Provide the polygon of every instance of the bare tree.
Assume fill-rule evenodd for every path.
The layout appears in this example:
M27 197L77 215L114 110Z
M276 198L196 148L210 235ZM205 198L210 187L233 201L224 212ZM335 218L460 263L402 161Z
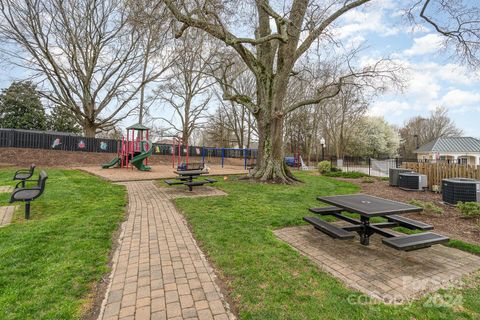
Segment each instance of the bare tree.
M361 120L368 108L368 103L360 92L351 87L344 87L344 91L336 97L324 103L320 106L321 120L323 131L330 147L337 158L343 158L347 149L350 140L355 133L353 129Z
M250 110L244 105L231 100L223 100L221 96L216 92L216 97L220 104L220 108L225 116L225 124L231 132L232 131L237 141L238 147L243 148L243 147L250 148L250 144L257 133L255 119ZM221 89L224 94L229 92L228 88L233 86L244 95L253 96L255 92L255 79L246 67L229 74L223 73L221 78L217 78L214 70L211 74L216 77ZM225 59L227 57L222 56L221 59Z
M417 116L407 121L403 128L399 130L402 141L402 145L400 151L404 157L414 157L413 151L422 145L441 137L461 136L463 133L462 129L457 128L455 124L448 115L448 110L444 107L438 107L430 113L429 117L425 118Z
M469 65L475 68L480 67L480 8L478 1L460 0L454 0L450 1L442 0L421 0L415 2L407 11L407 16L415 23L417 14L421 20L434 28L436 32L444 36L446 47L453 47L456 52L456 57L464 61Z
M143 124L149 114L149 110L152 105L157 102L158 95L153 94L148 94L148 86L154 84L147 81L154 70L168 70L176 60L178 52L170 48L174 46L173 39L170 32L170 25L162 22L171 19L169 12L161 2L154 2L146 0L127 0L126 3L129 10L129 21L141 34L140 44L144 59L143 60L141 74L141 81L145 83L140 89L138 106L133 113L138 113L138 123Z
M304 106L317 104L337 95L343 86L355 80L358 85L360 79L370 79L375 76L389 77L393 74L380 63L362 68L353 68L349 63L351 59L337 59L338 65L342 64L348 67L343 69L339 68L317 83L312 83L312 96L286 105L285 100L291 78L298 73L298 63L301 58L307 55L312 45L319 41L329 41L330 37L328 31L343 14L365 4L369 0L345 1L330 1L322 2L303 0L294 0L291 4L276 7L284 8L276 11L267 0L260 0L248 2L230 1L199 1L195 2L164 0L167 6L175 17L182 25L175 36L179 37L190 27L201 29L223 42L234 51L254 76L256 80L256 91L254 97L242 94L233 86L224 94L224 98L246 106L256 118L259 137L259 149L256 168L251 173L251 177L266 181L270 180L285 183L292 182L296 180L285 165L283 159L283 141L284 119L287 114ZM243 7L251 12L253 7L256 20L251 22L254 35L250 37L243 36L248 25L240 27L235 24L235 19L240 19L239 14ZM242 31L242 36L234 34L235 25Z
M236 140L232 130L230 130L226 114L224 109L220 108L215 111L215 113L210 116L210 120L204 127L203 133L204 135L203 144L220 148L227 148L232 147L231 143Z
M107 130L126 117L133 108L131 103L146 84L158 78L165 70L152 68L142 75L142 68L145 57L142 48L142 34L129 21L129 16L123 0L108 0L102 1L86 0L0 0L1 17L0 30L0 38L7 43L0 50L17 66L28 68L32 74L32 78L45 85L45 96L56 104L67 108L72 111L87 136L93 136L102 130ZM18 48L23 50L23 54L18 54Z
M208 40L208 35L197 30L190 30L184 37L178 40L177 47L177 51L179 58L173 63L171 71L172 73L167 82L158 88L158 93L161 99L173 112L172 118L161 117L162 120L168 123L175 131L180 132L184 143L188 142L192 132L202 124L202 119L207 115L206 112L212 97L211 87L215 84L214 80L208 73L210 67L216 54L216 48L214 43Z

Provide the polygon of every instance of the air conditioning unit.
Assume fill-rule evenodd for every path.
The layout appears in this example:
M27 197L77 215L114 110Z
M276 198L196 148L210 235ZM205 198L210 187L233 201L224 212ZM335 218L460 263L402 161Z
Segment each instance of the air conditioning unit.
M399 174L402 173L409 172L413 172L412 170L403 168L390 168L389 171L389 182L390 186L393 186L398 187Z
M401 189L411 191L423 191L426 187L427 189L428 185L427 176L425 175L413 172L405 172L403 173L399 173L399 176L398 185Z
M456 205L459 201L466 202L480 202L480 181L478 180L463 178L456 178L452 179L442 179L442 196L443 202L450 204Z

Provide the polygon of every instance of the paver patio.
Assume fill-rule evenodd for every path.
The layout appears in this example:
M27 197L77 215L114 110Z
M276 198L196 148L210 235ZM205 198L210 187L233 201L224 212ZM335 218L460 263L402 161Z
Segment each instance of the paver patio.
M114 263L109 286L98 319L210 319L221 320L234 318L216 282L216 278L212 268L197 245L182 215L177 211L167 195L151 181L123 182L127 188L129 200L128 217L122 228L119 246L114 257Z
M9 186L0 186L0 193L9 193L13 191L14 189L13 187Z
M388 303L403 303L439 289L451 286L459 286L463 277L480 269L480 257L455 249L440 245L411 252L400 252L381 244L381 237L377 235L372 236L369 247L361 245L357 239L349 240L335 240L309 226L301 226L282 229L274 231L277 237L288 243L302 254L308 257L322 269L342 281L349 287L357 290L375 299Z
M13 217L13 213L14 213L17 207L18 206L3 206L1 207L0 208L0 227L6 226L6 225L10 224Z

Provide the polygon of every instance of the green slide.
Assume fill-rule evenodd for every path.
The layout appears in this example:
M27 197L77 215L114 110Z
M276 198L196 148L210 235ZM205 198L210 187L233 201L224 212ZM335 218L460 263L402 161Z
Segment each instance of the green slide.
M116 157L109 162L104 164L102 164L102 168L105 169L112 167L116 165L120 165L120 159L121 161L120 157L116 156L118 157Z
M147 166L144 164L144 160L152 155L154 150L153 146L151 141L147 141L143 140L145 141L141 141L141 153L133 158L130 162L133 165L139 170L142 171L150 171L151 167ZM150 147L148 151L145 151L145 146L147 142Z

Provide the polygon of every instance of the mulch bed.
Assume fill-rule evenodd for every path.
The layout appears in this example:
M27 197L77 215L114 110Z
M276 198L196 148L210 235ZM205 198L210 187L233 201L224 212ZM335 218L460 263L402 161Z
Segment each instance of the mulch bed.
M430 224L436 227L434 231L448 236L451 238L460 240L471 243L480 244L480 219L464 218L457 210L454 206L443 204L441 194L434 193L429 191L422 192L406 191L393 187L389 186L388 181L375 180L373 183L365 183L360 179L354 179L336 178L339 180L350 182L360 186L362 193L368 194L392 200L403 202L408 202L411 200L418 200L426 202L432 202L437 206L443 209L444 213L440 214L421 212L423 213L405 214L404 216Z

